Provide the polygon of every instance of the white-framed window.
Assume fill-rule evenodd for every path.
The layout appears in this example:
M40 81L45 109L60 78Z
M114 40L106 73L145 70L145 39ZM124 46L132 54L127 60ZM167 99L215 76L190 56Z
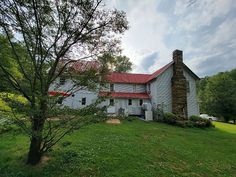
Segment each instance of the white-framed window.
M140 99L139 101L139 105L142 106L143 102L143 99Z
M128 105L132 105L132 99L128 99Z
M63 97L58 97L57 104L62 104L63 102Z
M110 86L110 92L113 92L114 90L114 84L111 83Z
M60 79L59 82L60 85L64 85L66 81L65 77L63 76L62 76L58 79Z
M84 105L86 105L86 98L82 98L81 104Z
M109 102L110 100L110 106L114 106L114 99L110 99Z

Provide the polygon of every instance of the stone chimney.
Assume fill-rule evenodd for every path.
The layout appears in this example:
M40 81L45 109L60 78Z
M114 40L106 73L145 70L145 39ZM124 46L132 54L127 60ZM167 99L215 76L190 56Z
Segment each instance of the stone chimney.
M183 73L183 66L184 68L183 61L183 52L179 50L175 50L173 53L173 60L174 62L173 67L172 86L172 112L176 114L178 118L178 119L182 120L187 119L187 82L185 77Z

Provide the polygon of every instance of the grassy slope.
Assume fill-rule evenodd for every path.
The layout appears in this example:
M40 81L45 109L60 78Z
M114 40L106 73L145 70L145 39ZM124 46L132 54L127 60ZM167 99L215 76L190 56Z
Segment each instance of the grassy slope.
M222 123L216 123L216 128L208 130L200 129L185 129L157 123L148 123L136 120L131 122L125 121L120 125L115 125L99 124L85 127L64 138L64 140L55 147L53 151L49 153L51 159L47 164L32 168L25 165L22 165L27 152L28 138L13 132L0 135L0 176L64 176L136 176L134 177L143 176L143 177L154 176L226 176L224 177L236 176L236 126ZM71 142L71 144L63 147L63 142Z

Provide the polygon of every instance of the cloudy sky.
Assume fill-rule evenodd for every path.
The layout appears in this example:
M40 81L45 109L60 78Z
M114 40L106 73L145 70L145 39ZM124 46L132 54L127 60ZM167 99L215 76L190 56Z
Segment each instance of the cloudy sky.
M144 73L151 73L172 60L172 50L179 49L184 51L184 62L197 74L201 77L216 74L217 72L229 70L236 67L236 0L148 0L109 0L107 4L110 8L116 8L126 12L130 28L125 34L122 39L123 54L129 57L134 64L133 72Z

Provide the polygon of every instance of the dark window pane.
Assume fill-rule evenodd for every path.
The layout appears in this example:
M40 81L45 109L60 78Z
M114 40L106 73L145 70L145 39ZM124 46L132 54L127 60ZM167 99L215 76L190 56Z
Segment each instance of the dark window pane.
M132 99L129 99L128 101L128 105L132 105Z
M114 90L114 84L110 84L110 91L113 92Z
M86 98L82 98L82 105L86 105Z
M61 76L60 79L60 85L64 85L66 80L65 77Z
M110 99L110 106L114 106L114 99Z
M142 106L143 102L143 100L141 98L139 101L139 105Z

